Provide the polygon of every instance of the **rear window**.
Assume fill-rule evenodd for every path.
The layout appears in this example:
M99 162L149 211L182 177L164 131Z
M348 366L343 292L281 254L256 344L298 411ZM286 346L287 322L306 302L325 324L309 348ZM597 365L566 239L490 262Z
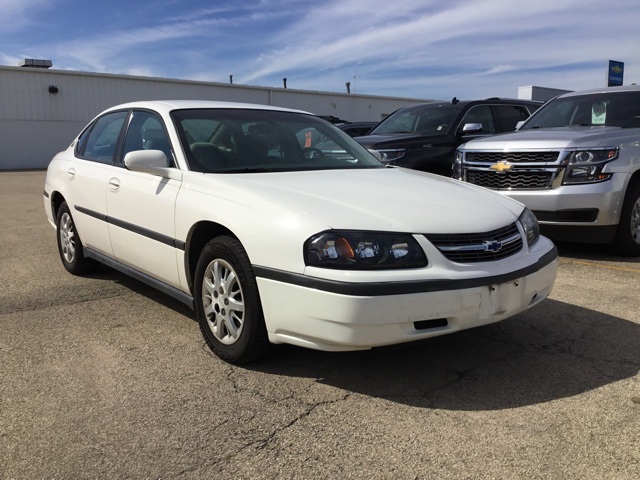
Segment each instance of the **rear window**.
M123 124L128 114L125 110L104 115L98 119L81 135L76 154L82 158L108 164L113 162L116 148Z

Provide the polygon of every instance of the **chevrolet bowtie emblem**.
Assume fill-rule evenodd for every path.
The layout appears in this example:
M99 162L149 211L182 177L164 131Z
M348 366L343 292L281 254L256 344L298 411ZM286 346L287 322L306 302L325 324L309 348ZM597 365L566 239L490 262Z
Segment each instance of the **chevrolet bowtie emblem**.
M499 252L502 248L503 246L501 242L494 240L490 240L483 242L484 251L490 251L495 253Z
M505 161L500 161L500 162L490 165L489 169L490 168L498 173L503 173L509 171L511 168L513 166Z

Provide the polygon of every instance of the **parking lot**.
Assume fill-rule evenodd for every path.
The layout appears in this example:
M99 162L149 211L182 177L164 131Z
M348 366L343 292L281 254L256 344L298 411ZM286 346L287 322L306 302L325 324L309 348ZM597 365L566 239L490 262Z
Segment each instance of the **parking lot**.
M74 277L66 272L59 261L54 231L45 218L42 198L44 172L0 172L0 320L1 324L0 479L81 478L258 478L529 479L640 479L640 258L613 257L604 247L560 244L560 272L551 297L527 312L501 323L417 343L353 353L326 353L285 346L277 348L266 361L246 367L231 366L218 359L206 347L192 313L180 303L106 267L87 277Z

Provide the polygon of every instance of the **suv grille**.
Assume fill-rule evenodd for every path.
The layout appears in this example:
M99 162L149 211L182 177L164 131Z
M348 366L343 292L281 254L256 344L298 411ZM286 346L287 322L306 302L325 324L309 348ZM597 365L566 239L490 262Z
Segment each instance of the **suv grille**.
M461 178L470 183L494 190L537 190L553 188L556 180L562 177L565 164L563 151L542 151L530 150L528 151L466 151L463 158Z
M531 163L552 163L557 161L560 152L556 151L551 151L533 152L466 152L466 160L470 162L489 163L496 163L500 161L514 163L520 163L524 162Z
M484 233L466 234L425 234L426 238L449 260L461 263L469 263L499 260L511 256L522 249L523 243L521 236L515 223L505 227Z
M553 173L548 171L536 172L518 172L514 171L501 174L491 171L467 170L466 175L466 180L471 183L495 190L504 189L535 189L548 188L553 180Z

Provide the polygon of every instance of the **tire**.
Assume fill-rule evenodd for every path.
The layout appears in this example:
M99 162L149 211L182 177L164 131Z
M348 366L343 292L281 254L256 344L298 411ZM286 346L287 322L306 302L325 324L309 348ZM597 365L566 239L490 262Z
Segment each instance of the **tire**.
M226 362L238 365L255 361L266 353L269 343L256 281L248 256L239 241L227 236L219 236L208 242L201 253L196 269L194 286L195 290L195 310L202 334L209 348L219 357Z
M617 253L627 256L640 256L640 182L635 182L635 184L629 186L621 212L621 215L614 246Z
M92 259L84 257L84 250L69 208L66 202L63 202L58 209L56 220L57 242L59 254L64 267L70 273L74 275L81 275L94 271L98 268L99 263Z

